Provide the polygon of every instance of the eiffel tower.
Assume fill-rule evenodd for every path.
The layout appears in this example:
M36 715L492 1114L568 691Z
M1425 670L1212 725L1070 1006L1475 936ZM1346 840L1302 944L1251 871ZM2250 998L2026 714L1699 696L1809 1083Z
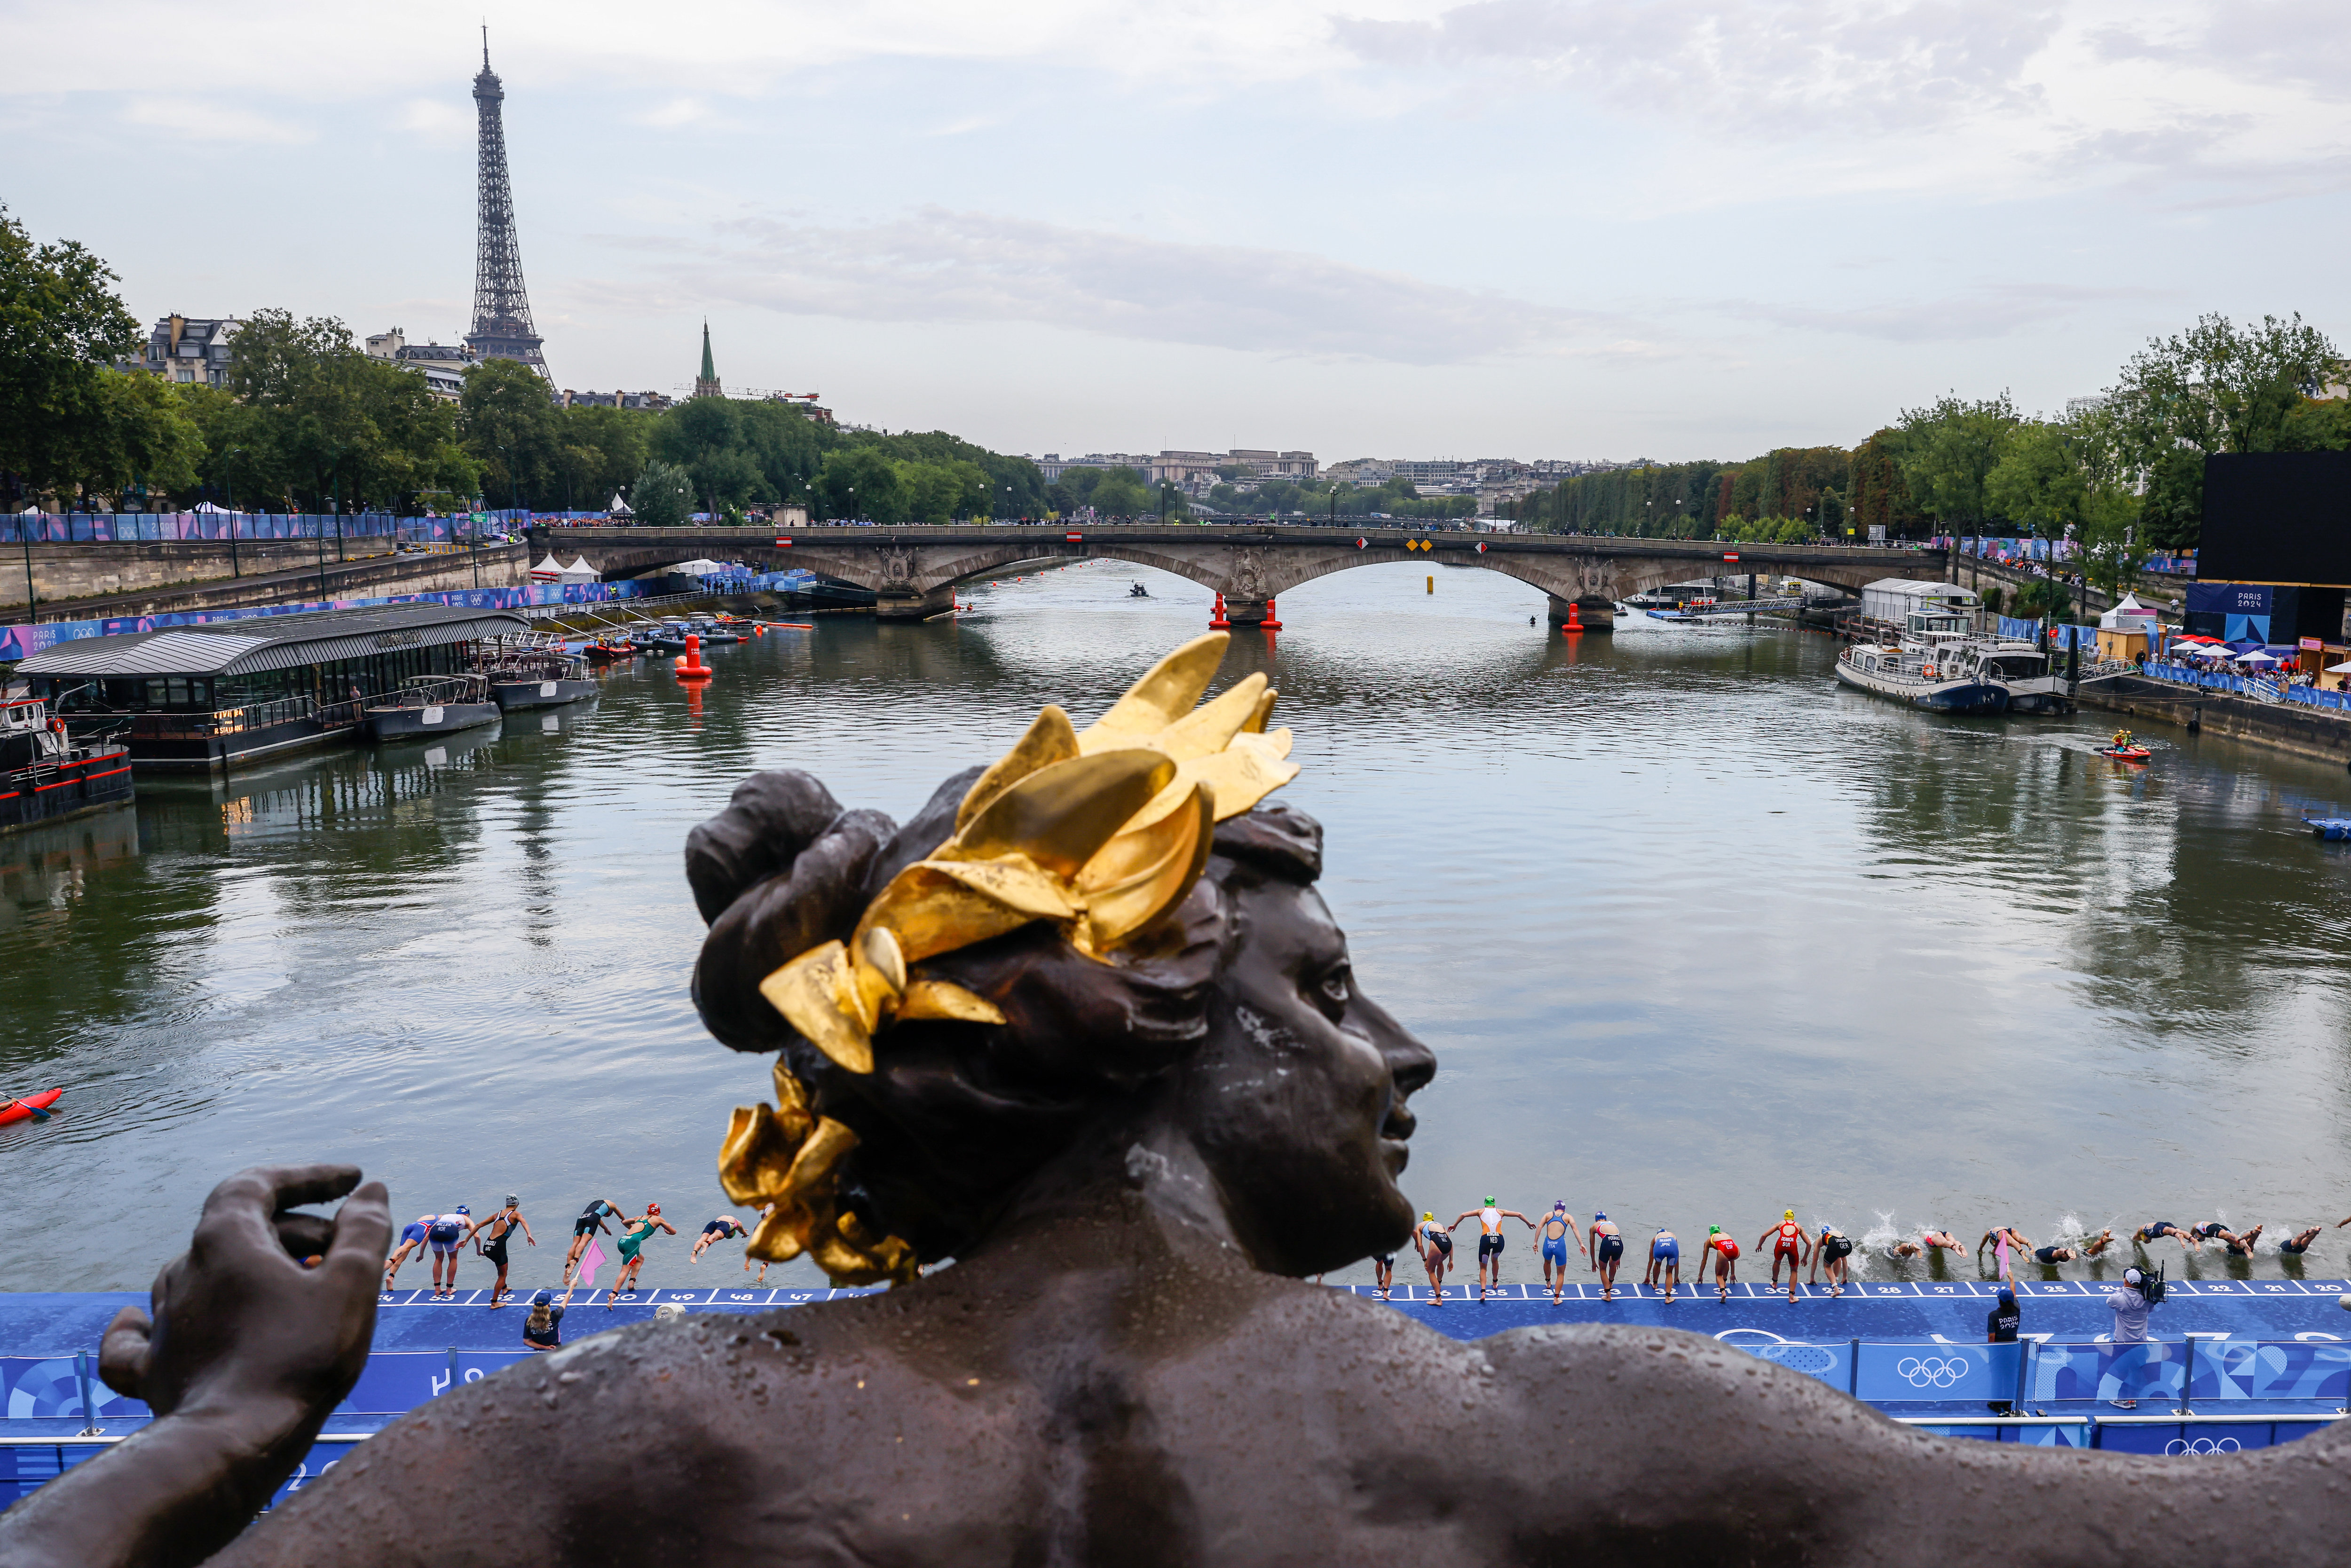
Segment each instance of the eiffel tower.
M484 68L474 82L473 95L478 109L478 216L476 280L472 328L465 340L479 359L511 359L529 365L544 378L549 375L528 301L518 253L502 124L503 88L499 78L490 69L486 25L483 28Z

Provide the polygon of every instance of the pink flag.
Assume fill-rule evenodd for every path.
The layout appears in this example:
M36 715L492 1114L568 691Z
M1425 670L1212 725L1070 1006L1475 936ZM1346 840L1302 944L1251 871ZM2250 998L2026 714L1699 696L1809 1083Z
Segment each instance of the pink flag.
M608 1260L606 1255L601 1252L595 1239L591 1237L581 1259L577 1273L579 1279L589 1286L593 1287L596 1272L602 1263Z

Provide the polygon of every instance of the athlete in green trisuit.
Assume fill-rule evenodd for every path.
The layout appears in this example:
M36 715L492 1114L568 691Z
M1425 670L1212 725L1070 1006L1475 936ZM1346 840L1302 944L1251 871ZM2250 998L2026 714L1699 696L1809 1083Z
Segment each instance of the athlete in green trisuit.
M642 1248L656 1228L675 1236L675 1228L662 1218L659 1203L648 1203L645 1214L633 1219L622 1218L623 1233L618 1241L618 1249L624 1265L615 1279L607 1301L608 1311L612 1308L620 1292L632 1290L643 1263Z

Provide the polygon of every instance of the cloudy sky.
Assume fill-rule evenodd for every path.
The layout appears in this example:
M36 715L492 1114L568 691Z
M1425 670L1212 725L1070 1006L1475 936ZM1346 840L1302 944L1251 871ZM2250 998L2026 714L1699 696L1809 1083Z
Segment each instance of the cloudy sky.
M2104 385L2136 346L2204 312L2302 314L2349 340L2345 259L2351 144L2351 8L2335 0L1231 0L817 3L487 0L530 296L559 385L668 390L692 376L705 315L730 384L820 393L843 419L890 428L946 428L1012 452L1303 446L1322 455L1747 456L1775 444L1847 444L1948 388L2049 409ZM386 0L367 7L267 0L0 0L0 199L40 237L78 237L115 262L135 314L230 315L270 305L453 341L469 323L480 4Z

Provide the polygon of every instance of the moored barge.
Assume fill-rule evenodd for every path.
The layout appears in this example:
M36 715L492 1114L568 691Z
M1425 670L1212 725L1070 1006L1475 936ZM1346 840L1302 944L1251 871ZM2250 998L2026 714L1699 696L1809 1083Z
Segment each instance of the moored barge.
M45 699L23 693L0 697L0 832L26 828L131 800L134 791L128 747L111 740L78 740L49 713Z

